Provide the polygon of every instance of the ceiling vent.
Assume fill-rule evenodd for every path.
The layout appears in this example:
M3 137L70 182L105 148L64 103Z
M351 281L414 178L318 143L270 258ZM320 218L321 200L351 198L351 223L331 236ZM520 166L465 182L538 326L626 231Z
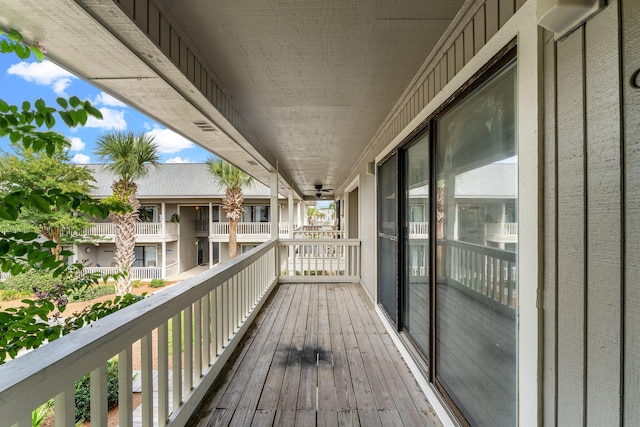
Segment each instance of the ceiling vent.
M217 130L213 125L205 121L196 121L191 123L195 124L194 125L204 132L216 132Z

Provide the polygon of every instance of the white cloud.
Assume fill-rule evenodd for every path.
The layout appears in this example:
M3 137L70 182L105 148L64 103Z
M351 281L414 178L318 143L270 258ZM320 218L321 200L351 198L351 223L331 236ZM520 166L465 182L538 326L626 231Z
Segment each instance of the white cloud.
M127 105L110 95L104 92L100 92L96 97L93 102L96 106L105 106L125 108Z
M68 139L71 143L71 147L68 149L71 151L83 151L87 144L78 137L72 137Z
M53 63L48 61L30 63L22 62L10 66L6 73L18 76L29 82L35 83L39 85L50 86L55 93L60 96L65 95L64 91L76 77L72 74Z
M193 143L185 138L177 134L170 129L155 127L155 128L145 133L146 135L154 138L154 142L158 145L158 151L161 153L176 153L182 150L193 147Z
M87 155L79 153L76 153L71 159L72 162L78 164L88 164L90 161L90 157Z
M181 156L177 156L166 160L165 164L166 163L194 163L192 160L180 157Z
M126 121L124 117L125 111L121 110L117 110L104 107L99 109L103 116L103 120L99 120L95 118L90 116L87 121L85 127L94 128L98 128L106 130L122 130L126 129L127 125Z

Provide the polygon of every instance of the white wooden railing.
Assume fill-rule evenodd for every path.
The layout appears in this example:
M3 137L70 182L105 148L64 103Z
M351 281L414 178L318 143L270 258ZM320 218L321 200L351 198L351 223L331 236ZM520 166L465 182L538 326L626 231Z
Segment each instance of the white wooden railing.
M296 230L293 234L293 239L340 239L344 237L344 232L340 230Z
M9 272L0 272L0 282L3 282L7 280L11 275L11 273Z
M360 241L356 239L280 239L280 281L290 282L295 281L318 281L317 276L323 276L322 281L359 281L360 275Z
M132 267L129 273L131 280L162 278L162 267ZM104 276L109 275L113 275L117 273L117 267L84 267L82 271L86 274L99 273Z
M240 237L245 236L258 237L267 239L271 237L271 222L238 222L236 233ZM210 229L210 236L215 237L225 237L229 235L230 226L229 222L212 222ZM288 223L279 223L279 237L288 237Z
M136 222L136 236L162 236L162 222ZM116 232L115 225L114 223L97 223L83 231L84 235L104 236L109 237L114 236ZM166 222L165 225L165 234L178 234L179 230L179 223Z
M31 411L51 398L55 398L55 427L74 426L74 400L75 382L87 373L91 373L91 425L107 425L106 371L107 361L117 356L119 368L119 426L127 427L133 426L132 389L132 346L139 342L141 349L142 425L182 426L186 424L247 329L278 279L276 265L279 243L272 241L234 259L217 265L204 274L185 280L181 285L168 288L114 314L106 317L10 362L0 366L0 422L2 426L31 427ZM154 405L153 371L157 371L157 404ZM169 349L169 330L172 338ZM173 387L168 386L171 376Z
M429 226L428 222L409 222L409 238L428 238L429 230Z
M485 223L485 235L490 235L506 237L517 237L518 233L518 223Z
M167 277L180 273L180 267L179 263L175 263L167 265L166 270L166 277Z

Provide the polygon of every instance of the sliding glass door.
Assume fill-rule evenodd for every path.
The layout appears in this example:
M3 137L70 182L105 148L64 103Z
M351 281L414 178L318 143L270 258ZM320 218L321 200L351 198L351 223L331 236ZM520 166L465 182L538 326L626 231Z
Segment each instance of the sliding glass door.
M516 254L517 236L508 225L517 220L517 213L512 211L508 219L506 205L514 209L517 204L517 168L515 94L516 68L514 60L435 119L437 156L436 161L437 197L440 202L437 207L437 234L435 306L435 374L436 384L472 425L516 425L516 339L517 271Z
M442 394L463 424L483 426L516 425L516 417L518 266L518 166L516 112L516 66L515 49L511 49L476 76L407 140L377 166L378 239L378 302L418 358L425 362L429 379Z
M393 323L398 324L398 244L398 155L395 154L378 166L378 296L378 300Z
M402 292L402 326L424 357L428 359L429 351L429 318L430 314L429 259L429 222L428 218L430 209L429 196L430 171L429 166L429 139L428 132L424 131L423 135L402 152L404 160L403 180L404 206L403 212L404 268Z

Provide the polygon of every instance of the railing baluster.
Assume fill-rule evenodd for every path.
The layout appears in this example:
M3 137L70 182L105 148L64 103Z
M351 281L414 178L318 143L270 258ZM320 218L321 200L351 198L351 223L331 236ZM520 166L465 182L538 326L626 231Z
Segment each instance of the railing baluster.
M55 401L54 405L55 409L54 414L55 419L54 421L55 427L63 427L75 425L75 388L72 384L62 392L55 396ZM128 427L132 424L127 425L122 423L119 424L123 427ZM29 419L28 426L31 426L31 419Z
M182 401L182 386L183 382L182 367L182 310L176 315L171 318L172 330L172 377L173 399L172 397L173 405L173 411L175 411Z
M222 350L224 341L223 312L223 287L221 284L216 290L216 308L215 306L216 319L215 323L216 327L216 348L215 355L218 356Z
M142 427L153 427L153 370L152 339L151 334L147 334L141 338L141 368L142 398Z
M101 427L107 427L107 412L108 408L107 399L107 378L106 363L100 363L99 366L90 373L90 402L91 424L92 426Z
M190 305L184 309L183 334L184 358L183 362L184 374L184 395L189 393L193 386L193 310L192 306Z
M201 372L205 372L206 368L210 365L211 361L211 335L212 331L211 324L212 326L211 317L211 293L207 293L202 300L202 306L203 332L202 343L203 353L201 369Z
M167 322L163 322L158 328L157 333L157 346L158 364L157 368L158 374L158 425L164 425L169 417L169 409L168 360L168 326Z
M202 309L201 298L194 302L194 381L198 381L202 375L202 353L203 337L202 330L203 332L202 323Z

